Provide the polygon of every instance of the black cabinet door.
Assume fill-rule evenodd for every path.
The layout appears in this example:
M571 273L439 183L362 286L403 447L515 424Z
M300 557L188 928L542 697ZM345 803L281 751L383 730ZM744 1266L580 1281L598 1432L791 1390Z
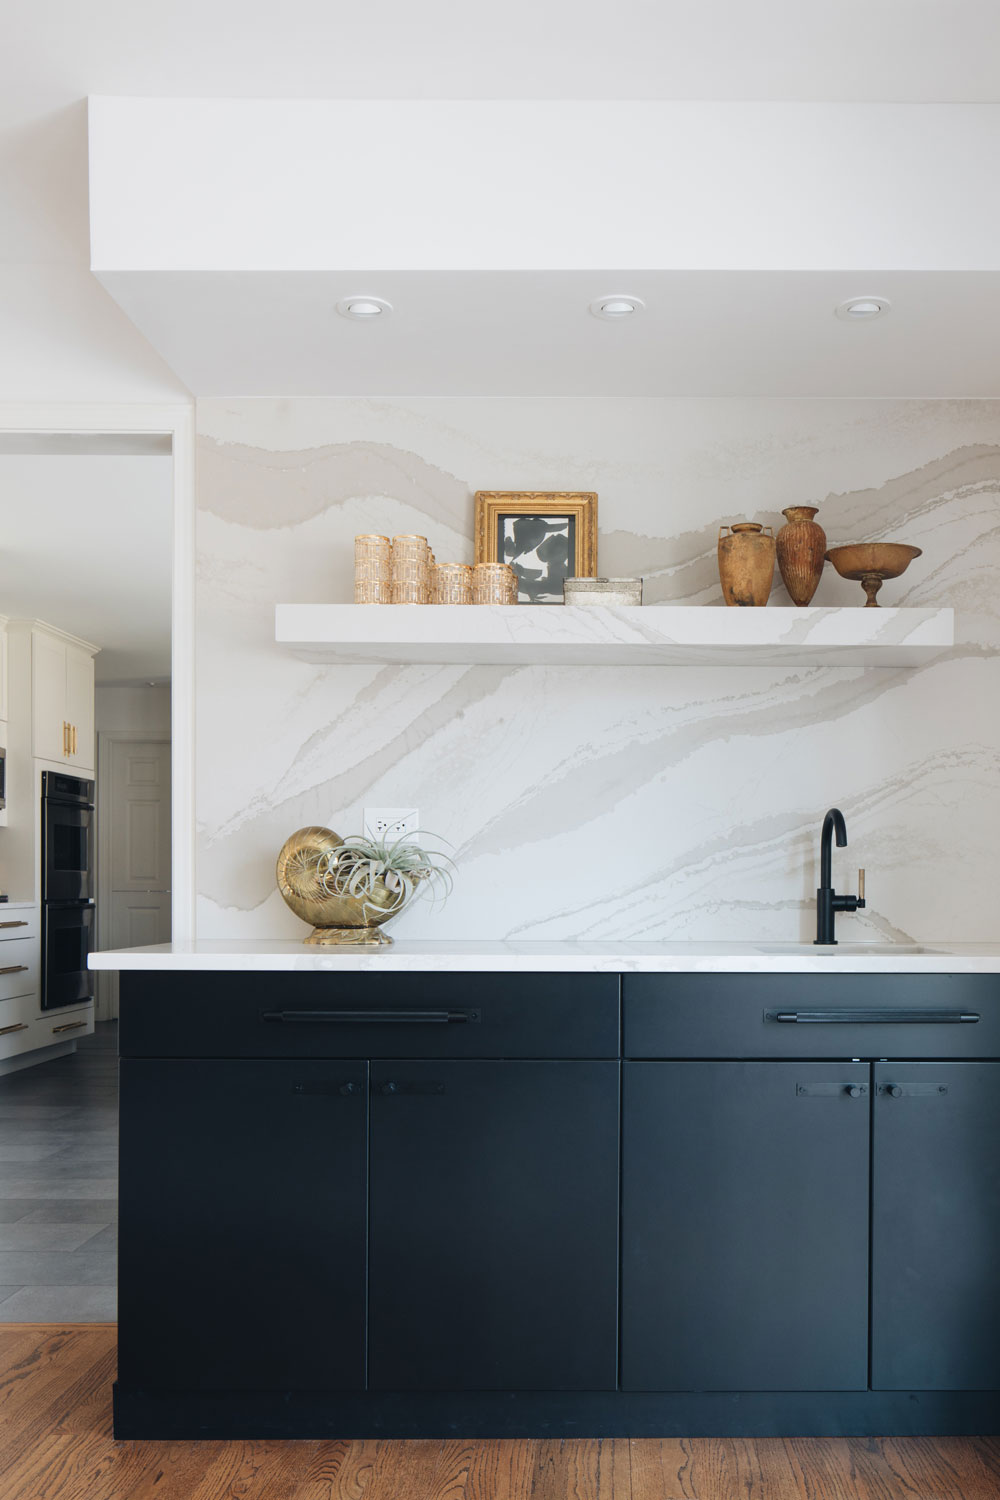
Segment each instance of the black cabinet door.
M367 1064L361 1062L136 1060L121 1062L119 1377L129 1387L198 1389L361 1388L364 1378Z
M380 1389L614 1389L617 1375L617 1315L619 1066L609 1061L503 1061L373 1062L372 1075L369 1363L370 1385Z
M854 1063L635 1062L623 1066L622 1385L629 1390L845 1390L866 1388L868 1343L869 1067Z
M1000 1389L1000 1063L927 1063L880 1063L875 1070L873 1226L872 1381L875 1389Z

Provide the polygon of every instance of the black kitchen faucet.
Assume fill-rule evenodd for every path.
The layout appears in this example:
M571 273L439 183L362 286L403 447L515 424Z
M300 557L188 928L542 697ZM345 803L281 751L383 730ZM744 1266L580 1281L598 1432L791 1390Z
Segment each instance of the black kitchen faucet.
M821 838L821 861L820 886L817 890L817 935L814 945L835 945L835 913L842 911L853 912L865 907L865 869L858 869L858 895L838 895L832 887L832 839L835 831L838 848L847 845L846 823L840 809L832 808L825 814Z

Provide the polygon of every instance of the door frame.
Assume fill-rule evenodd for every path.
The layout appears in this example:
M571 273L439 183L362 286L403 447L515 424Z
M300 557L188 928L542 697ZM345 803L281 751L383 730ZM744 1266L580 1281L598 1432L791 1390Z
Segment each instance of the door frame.
M111 790L111 748L116 743L171 743L172 735L164 731L152 732L140 730L98 730L96 734L97 746L97 778L98 800L96 863L97 885L97 921L96 944L98 951L110 946L109 922L111 861L110 856L111 830L107 814L100 811L108 806ZM96 975L95 1021L117 1018L118 971L100 970Z
M196 931L195 733L194 570L195 535L195 403L37 401L33 402L0 402L0 432L37 435L118 434L170 437L172 462L172 665L171 673L172 887L172 936L175 941L194 940Z

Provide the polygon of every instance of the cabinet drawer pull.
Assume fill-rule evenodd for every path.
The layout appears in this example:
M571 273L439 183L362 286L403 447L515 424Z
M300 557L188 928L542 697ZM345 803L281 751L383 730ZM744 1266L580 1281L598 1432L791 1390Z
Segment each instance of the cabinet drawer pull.
M813 1097L827 1097L846 1096L852 1098L861 1098L867 1095L868 1089L866 1084L850 1082L831 1083L796 1084L796 1096Z
M10 1034L28 1029L28 1023L16 1023L0 1028L0 1035Z
M893 1098L908 1097L927 1097L945 1095L948 1091L947 1086L929 1083L883 1083L878 1085L877 1092L879 1096L888 1096Z
M29 925L26 920L10 920L6 921L0 922L0 929L6 929L18 927L23 927Z
M479 1010L344 1010L290 1010L261 1013L262 1021L295 1024L334 1024L357 1025L380 1024L441 1024L478 1022L480 1018Z
M782 1023L861 1024L882 1025L976 1023L980 1021L980 1014L953 1010L918 1010L839 1009L835 1010L779 1011L765 1011L764 1020Z
M377 1085L378 1093L384 1096L403 1095L443 1095L447 1091L444 1082L422 1081L410 1081L390 1080Z
M0 976L20 972L27 972L29 966L24 964L18 964L2 967L0 967Z
M71 1023L65 1023L52 1027L52 1034L56 1034L79 1029L87 1025L85 1019Z

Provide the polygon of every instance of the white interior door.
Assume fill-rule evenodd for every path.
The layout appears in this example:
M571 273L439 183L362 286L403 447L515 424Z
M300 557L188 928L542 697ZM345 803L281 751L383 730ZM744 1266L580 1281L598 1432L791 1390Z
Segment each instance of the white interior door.
M110 760L101 781L105 792L97 816L106 820L102 842L108 867L100 884L100 897L107 904L101 920L102 946L120 948L170 942L171 932L171 749L169 741L135 741L109 736L105 747ZM110 983L99 991L98 1018L107 1020L117 1015L117 975L109 975Z

